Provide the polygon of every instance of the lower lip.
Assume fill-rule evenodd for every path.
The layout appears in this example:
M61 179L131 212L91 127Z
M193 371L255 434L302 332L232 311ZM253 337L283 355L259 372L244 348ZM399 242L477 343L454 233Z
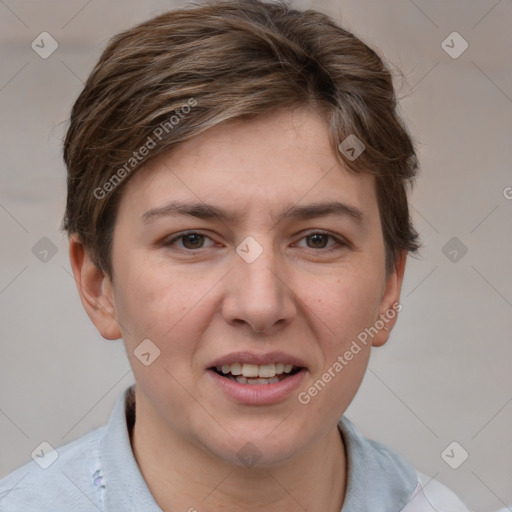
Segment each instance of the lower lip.
M242 404L249 405L268 405L280 402L288 397L299 386L305 375L307 370L303 368L295 374L280 381L275 383L254 385L248 384L241 384L235 381L221 376L212 370L206 370L213 380L222 390L227 396Z

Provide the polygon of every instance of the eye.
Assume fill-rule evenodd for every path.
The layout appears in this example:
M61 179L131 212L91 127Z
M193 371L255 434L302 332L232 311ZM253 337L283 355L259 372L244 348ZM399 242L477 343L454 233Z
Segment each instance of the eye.
M306 240L307 248L318 249L327 249L327 252L334 250L340 247L347 246L347 244L338 238L334 236L327 233L319 232L315 232L304 236L301 240ZM333 240L335 243L328 248L327 245L329 239ZM309 240L312 243L308 243Z
M185 250L189 252L214 246L214 241L208 236L198 232L182 233L163 243L166 246L175 246L179 249ZM300 241L306 240L306 247L310 249L323 249L327 252L331 252L339 248L350 245L339 238L327 233L321 232L313 232L303 237ZM209 245L204 245L207 240L211 242ZM329 240L333 242L329 247L328 245ZM301 246L300 243L296 246Z
M201 249L205 247L204 244L205 240L209 240L213 242L209 237L200 233L194 232L187 232L179 235L164 243L164 245L169 246L175 245L177 241L182 241L182 246L178 248L188 250Z

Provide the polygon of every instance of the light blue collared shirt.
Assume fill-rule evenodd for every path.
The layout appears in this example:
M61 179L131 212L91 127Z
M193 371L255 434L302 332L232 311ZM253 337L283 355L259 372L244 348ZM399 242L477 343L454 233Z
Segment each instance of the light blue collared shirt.
M0 480L0 512L6 512L136 512L162 512L150 492L137 464L131 448L129 433L134 424L135 412L134 384L119 395L107 425L96 429L76 440L52 451L46 452L37 461L31 461ZM348 468L346 496L341 512L468 512L464 506L452 492L442 485L421 474L396 454L381 444L362 437L352 423L343 416L338 425L346 447ZM428 481L428 489L423 487Z

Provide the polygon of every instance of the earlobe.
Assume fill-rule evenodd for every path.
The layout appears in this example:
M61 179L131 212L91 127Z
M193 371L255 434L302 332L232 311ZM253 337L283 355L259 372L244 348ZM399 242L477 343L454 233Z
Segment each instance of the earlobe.
M375 322L375 326L378 330L378 334L375 335L372 341L372 346L377 347L384 345L389 338L390 333L398 318L398 314L402 307L400 303L400 294L405 270L405 266L407 255L407 251L397 251L396 255L394 271L387 276L379 311L379 315Z
M112 283L109 277L100 269L94 264L89 255L85 250L77 235L71 235L69 243L69 253L71 265L81 301L89 317L103 337L109 340L115 340L121 338L122 334L116 319L116 311Z

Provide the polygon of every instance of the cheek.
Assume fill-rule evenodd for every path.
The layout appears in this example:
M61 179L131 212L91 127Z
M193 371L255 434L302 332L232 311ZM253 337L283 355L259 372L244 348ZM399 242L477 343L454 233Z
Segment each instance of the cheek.
M361 272L351 269L324 283L323 287L316 287L313 295L309 294L309 304L315 305L314 316L320 320L318 324L323 334L318 336L322 358L322 367L316 371L313 380L313 387L307 393L317 393L320 398L311 398L312 411L316 414L325 414L330 410L335 416L346 409L355 395L363 379L370 358L371 344L357 338L368 327L372 325L377 317L380 302L381 276L369 268Z
M119 322L122 324L123 338L128 347L133 349L144 339L149 338L160 348L163 362L169 356L179 353L181 361L194 349L193 340L198 338L208 322L209 310L208 292L215 283L215 276L211 279L193 279L173 269L158 268L154 269L147 265L137 264L133 259L130 268L125 270L122 281L117 284L116 307Z
M192 286L188 286L177 276L168 277L161 273L145 272L125 274L126 279L117 286L118 295L116 302L119 322L122 326L122 332L127 354L136 380L143 389L150 393L161 393L161 403L167 403L170 396L175 397L173 403L180 404L182 400L186 400L186 396L181 396L183 390L179 384L190 377L190 365L200 331L198 313L201 307L191 307L200 299L198 290ZM148 366L137 355L148 351L158 355ZM148 338L157 348L146 344L143 351L139 347Z
M339 349L356 337L362 331L374 322L377 317L380 301L380 291L381 285L378 277L368 272L362 273L347 271L337 277L333 277L321 283L316 282L314 286L307 286L303 289L308 289L306 302L308 306L314 313L319 322L324 324L329 346Z

